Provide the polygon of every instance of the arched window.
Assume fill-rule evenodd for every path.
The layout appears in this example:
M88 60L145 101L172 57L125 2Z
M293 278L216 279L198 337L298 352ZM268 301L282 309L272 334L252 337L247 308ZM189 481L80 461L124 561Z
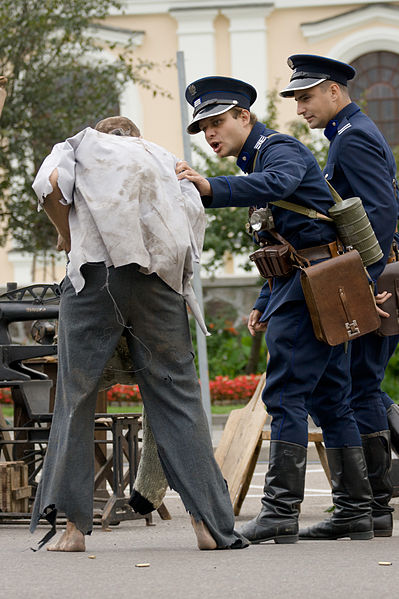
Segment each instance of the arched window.
M349 86L350 95L355 102L360 103L364 110L380 129L391 146L399 145L399 54L383 51L366 53L350 63L358 72Z

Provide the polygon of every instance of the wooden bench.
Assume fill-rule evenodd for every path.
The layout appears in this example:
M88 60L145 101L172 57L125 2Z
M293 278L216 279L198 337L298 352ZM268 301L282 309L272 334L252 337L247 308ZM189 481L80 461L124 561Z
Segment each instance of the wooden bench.
M266 423L267 415L261 396L265 382L265 374L263 374L252 398L244 408L232 410L227 421L220 441L215 453L215 458L229 487L229 492L235 515L239 515L242 504L248 491L263 442L270 441L271 430L263 430ZM322 466L325 472L331 487L331 479L321 432L308 432L308 442L314 442Z

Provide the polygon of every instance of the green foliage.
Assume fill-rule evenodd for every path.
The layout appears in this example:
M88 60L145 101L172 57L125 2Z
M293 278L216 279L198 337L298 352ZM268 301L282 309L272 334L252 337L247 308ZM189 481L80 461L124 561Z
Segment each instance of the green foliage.
M117 110L118 99L126 81L133 80L147 88L152 87L147 75L153 64L133 58L131 38L125 45L106 44L115 49L115 60L105 59L100 45L95 39L95 29L114 7L121 8L117 0L3 0L0 4L0 73L8 77L8 95L0 122L0 170L2 174L0 185L0 214L2 219L1 244L11 235L19 249L35 253L41 250L54 251L55 233L46 216L36 210L36 199L31 187L35 173L52 146ZM161 91L153 86L154 93Z
M399 376L399 346L391 358L387 368L385 372L385 377L382 384L382 388L392 399L394 401L399 404L399 388L398 384Z
M208 325L211 336L207 338L208 365L209 371L209 378L213 379L219 375L226 376L233 378L246 373L246 366L250 356L253 339L244 324L234 328L232 321L224 316L220 315L214 317ZM260 352L258 367L253 374L264 372L266 365L266 348L263 342ZM195 322L191 318L190 323L192 336L195 346L196 340ZM226 314L228 314L228 306L226 306ZM198 370L197 356L196 358L196 365Z

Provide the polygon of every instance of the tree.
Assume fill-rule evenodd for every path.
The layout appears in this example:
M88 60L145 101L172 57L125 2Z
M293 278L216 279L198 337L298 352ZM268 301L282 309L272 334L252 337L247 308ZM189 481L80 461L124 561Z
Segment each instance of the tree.
M0 122L0 170L2 177L0 184L0 213L2 220L0 239L2 246L11 235L18 249L35 254L40 251L53 252L56 238L53 228L43 213L38 213L36 207L37 202L31 187L34 175L43 159L54 144L67 138L89 125L117 110L119 97L125 82L133 80L157 93L158 89L151 84L147 76L154 64L136 59L132 55L132 38L123 46L107 43L108 47L115 52L115 60L105 60L100 43L95 38L95 29L113 8L121 8L117 0L3 0L0 4L0 73L8 77L8 96Z

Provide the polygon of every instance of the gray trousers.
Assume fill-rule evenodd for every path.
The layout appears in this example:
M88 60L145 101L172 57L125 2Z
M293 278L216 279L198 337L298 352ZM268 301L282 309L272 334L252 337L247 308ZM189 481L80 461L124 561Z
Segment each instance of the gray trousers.
M140 274L137 264L107 269L103 263L85 265L81 270L87 284L77 296L68 278L64 282L60 306L59 331L59 362L55 408L47 452L32 514L31 531L35 530L40 517L51 510L63 512L85 535L91 533L93 518L94 465L94 415L99 382L105 365L115 349L125 325L132 328L127 336L128 345L149 423L156 441L160 459L169 485L180 494L187 511L198 521L204 521L219 547L229 547L241 537L234 529L234 516L226 483L214 459L208 424L202 405L184 299L156 276Z

